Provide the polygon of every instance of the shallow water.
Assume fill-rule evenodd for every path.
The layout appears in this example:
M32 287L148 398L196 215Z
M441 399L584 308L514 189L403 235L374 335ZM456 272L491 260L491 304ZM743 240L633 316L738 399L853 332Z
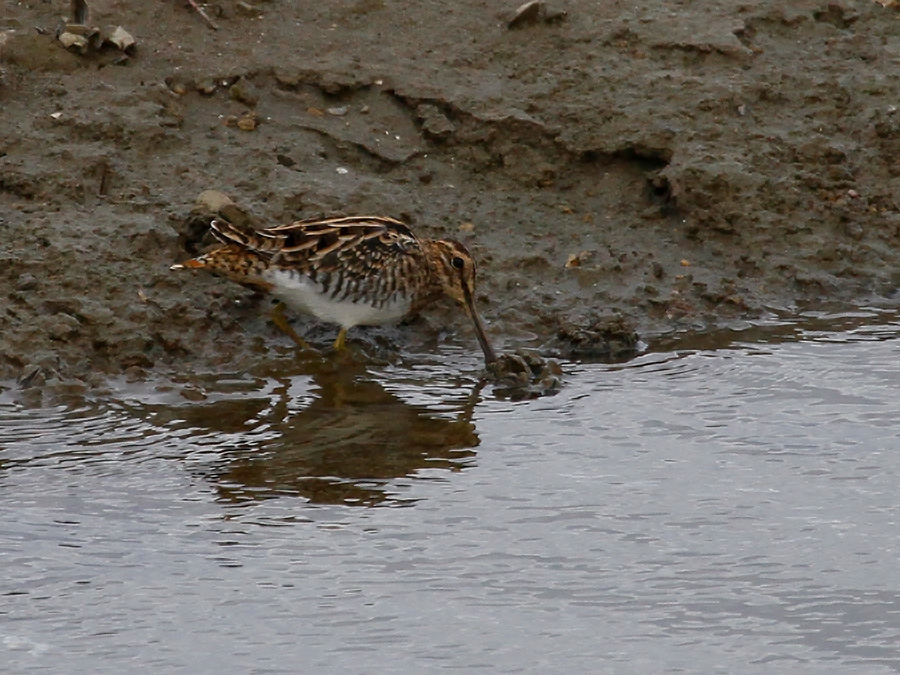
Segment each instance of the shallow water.
M4 673L213 673L424 673L436 671L518 673L888 673L900 671L900 579L897 478L900 467L900 323L895 316L863 311L678 341L623 365L565 364L567 384L556 397L520 402L501 401L465 374L477 372L476 356L450 349L417 364L246 376L208 375L174 387L120 385L108 400L66 408L23 409L10 402L0 405L0 654Z

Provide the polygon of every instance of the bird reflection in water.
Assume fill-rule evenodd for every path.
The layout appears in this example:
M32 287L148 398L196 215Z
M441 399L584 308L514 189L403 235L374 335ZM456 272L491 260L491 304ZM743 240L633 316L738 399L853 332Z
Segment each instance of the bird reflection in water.
M337 363L330 361L306 363L303 371L313 380L307 394L315 399L299 411L291 389L294 378L285 378L282 370L275 392L268 400L226 400L194 407L188 417L193 426L214 428L239 439L250 425L268 430L266 440L247 442L246 436L237 444L231 443L220 452L223 462L201 473L214 484L222 500L237 503L287 496L302 496L314 503L374 506L410 504L416 500L403 497L390 483L425 469L460 470L476 454L471 449L480 443L471 419L482 385L476 385L454 409L452 415L403 401L374 380L363 365L343 358ZM222 428L224 419L230 420L229 429Z

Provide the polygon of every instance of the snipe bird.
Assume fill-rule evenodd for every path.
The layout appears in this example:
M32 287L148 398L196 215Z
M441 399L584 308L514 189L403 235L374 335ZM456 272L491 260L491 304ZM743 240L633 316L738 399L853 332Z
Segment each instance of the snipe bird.
M458 241L420 239L403 223L392 218L367 216L305 220L261 230L247 231L218 218L210 223L211 232L223 245L181 264L173 265L171 269L204 269L249 287L267 292L281 301L273 316L276 324L301 343L282 315L283 305L341 327L333 347L339 350L344 348L347 331L354 326L390 323L416 313L444 295L460 303L471 319L487 365L497 359L475 305L475 264L468 250Z

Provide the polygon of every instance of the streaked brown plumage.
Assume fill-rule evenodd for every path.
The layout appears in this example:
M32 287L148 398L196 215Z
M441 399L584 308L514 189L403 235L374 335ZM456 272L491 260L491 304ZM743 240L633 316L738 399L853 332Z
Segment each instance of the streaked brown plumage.
M356 326L391 322L419 311L445 294L463 306L472 321L487 364L497 359L475 307L475 266L472 257L461 243L451 240L420 240L400 221L385 217L340 217L303 221L252 232L242 230L222 220L213 220L210 230L224 245L171 269L202 268L242 284L271 293L291 309L309 313L323 320L338 324L341 329L334 347L342 348L347 329Z

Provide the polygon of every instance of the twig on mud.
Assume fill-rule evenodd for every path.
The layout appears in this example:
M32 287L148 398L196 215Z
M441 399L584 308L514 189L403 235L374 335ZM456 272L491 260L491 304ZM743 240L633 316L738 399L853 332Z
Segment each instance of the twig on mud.
M218 27L211 19L201 7L197 4L196 0L187 0L191 6L200 16L207 24L210 28L214 30L218 30Z

